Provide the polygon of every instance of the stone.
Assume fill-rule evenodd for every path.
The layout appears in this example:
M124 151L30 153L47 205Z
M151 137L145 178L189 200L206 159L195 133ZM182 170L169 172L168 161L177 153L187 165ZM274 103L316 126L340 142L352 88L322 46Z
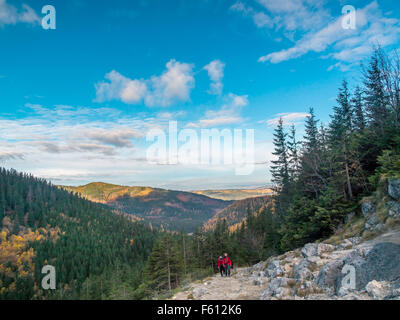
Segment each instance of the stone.
M303 247L301 251L302 255L306 258L315 256L319 256L323 253L330 252L334 250L335 246L330 244L318 243L308 243Z
M361 206L362 213L364 217L368 218L370 216L374 213L376 208L374 203L371 201L364 201Z
M382 300L386 298L385 297L393 295L392 294L392 288L389 282L385 281L381 281L371 280L366 286L366 290L370 296L376 299Z
M301 252L302 254L305 258L313 256L317 256L318 254L318 244L316 243L308 243L302 248Z
M367 284L373 280L380 281L394 281L400 277L400 245L389 242L381 242L383 243L378 243L369 248L360 248L351 252L350 254L345 257L343 264L354 266L355 270L356 290L364 290ZM337 291L341 290L340 289L343 276L340 272L337 281Z
M342 259L338 259L330 262L325 265L320 271L315 281L315 282L318 286L326 291L332 296L335 292L336 285L337 279L341 273L342 268L344 264L343 260Z
M389 207L388 214L389 217L396 218L394 219L400 218L400 203L393 201L388 201L386 204L387 207Z
M281 278L272 279L270 283L267 286L267 287L261 296L261 300L266 300L269 298L278 296L279 297L289 294L290 290L288 287L291 281L295 280L283 277Z
M388 179L388 194L393 198L397 200L400 200L400 179Z
M294 268L294 275L293 277L298 280L307 280L311 278L312 274L312 273L309 268L311 264L309 260L307 259L302 259L299 264L297 264Z
M278 274L283 273L282 269L281 268L281 261L279 260L273 260L269 262L265 271L265 276L270 277L276 277L277 275Z

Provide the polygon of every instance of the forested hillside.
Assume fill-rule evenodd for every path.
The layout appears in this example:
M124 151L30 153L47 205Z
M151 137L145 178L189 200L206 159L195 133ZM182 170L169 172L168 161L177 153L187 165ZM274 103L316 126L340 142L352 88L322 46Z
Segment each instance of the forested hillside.
M203 225L204 231L210 231L215 229L218 222L226 219L228 227L232 230L239 228L242 223L246 218L249 213L253 213L257 214L261 208L265 206L268 203L272 201L272 196L265 196L263 197L255 197L242 200L235 201L230 205L217 213Z
M158 233L139 223L133 223L122 215L116 214L101 205L90 202L56 187L45 181L13 170L0 169L0 299L93 299L135 298L134 292L141 282L143 267ZM53 265L56 269L57 290L43 290L41 286L42 267L48 264Z
M84 186L74 187L62 187L68 190L75 192L87 199L105 204L122 212L136 216L150 222L154 226L159 227L162 225L166 230L179 231L183 229L188 232L192 232L199 226L212 217L217 212L229 205L232 202L209 198L209 197L188 192L168 190L148 187L133 187L121 186L103 183L91 183Z

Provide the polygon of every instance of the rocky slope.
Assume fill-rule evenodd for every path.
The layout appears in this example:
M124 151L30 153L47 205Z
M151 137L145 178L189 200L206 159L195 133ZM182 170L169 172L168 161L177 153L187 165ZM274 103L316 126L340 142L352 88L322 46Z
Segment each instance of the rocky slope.
M279 256L272 257L249 268L240 268L235 271L232 278L222 278L215 276L191 287L175 295L172 299L254 299L269 300L294 299L317 300L364 300L381 299L400 300L400 179L394 180L388 180L384 185L374 196L364 199L361 206L362 212L358 218L356 214L348 216L348 222L332 237L321 243L310 243L301 248L291 251Z

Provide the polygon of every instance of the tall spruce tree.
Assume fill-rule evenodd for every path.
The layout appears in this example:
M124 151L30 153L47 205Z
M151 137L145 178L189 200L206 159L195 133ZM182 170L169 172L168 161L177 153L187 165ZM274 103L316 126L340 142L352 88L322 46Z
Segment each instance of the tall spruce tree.
M277 128L275 129L273 142L275 147L273 154L277 159L271 161L273 165L271 167L272 180L276 185L278 190L285 191L288 186L289 182L289 165L288 152L286 143L287 133L284 132L283 125L283 121L281 117L278 122Z
M361 86L356 86L351 101L354 116L353 119L353 128L359 132L363 131L366 125L363 107L363 102L362 91L360 87Z

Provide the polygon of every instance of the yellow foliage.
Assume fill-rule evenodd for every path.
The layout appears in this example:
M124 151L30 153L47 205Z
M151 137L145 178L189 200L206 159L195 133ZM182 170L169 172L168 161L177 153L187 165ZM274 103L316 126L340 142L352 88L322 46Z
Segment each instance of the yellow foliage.
M0 232L0 273L16 280L16 277L25 277L34 273L34 262L33 262L35 255L33 248L27 248L29 242L44 240L46 237L52 239L53 241L57 239L59 234L62 231L58 228L49 228L48 230L41 228L33 232L30 228L23 234L8 236L7 231L2 229ZM1 296L4 292L10 292L15 291L16 284L14 280L8 288L1 286L0 293ZM10 263L12 267L5 267Z

